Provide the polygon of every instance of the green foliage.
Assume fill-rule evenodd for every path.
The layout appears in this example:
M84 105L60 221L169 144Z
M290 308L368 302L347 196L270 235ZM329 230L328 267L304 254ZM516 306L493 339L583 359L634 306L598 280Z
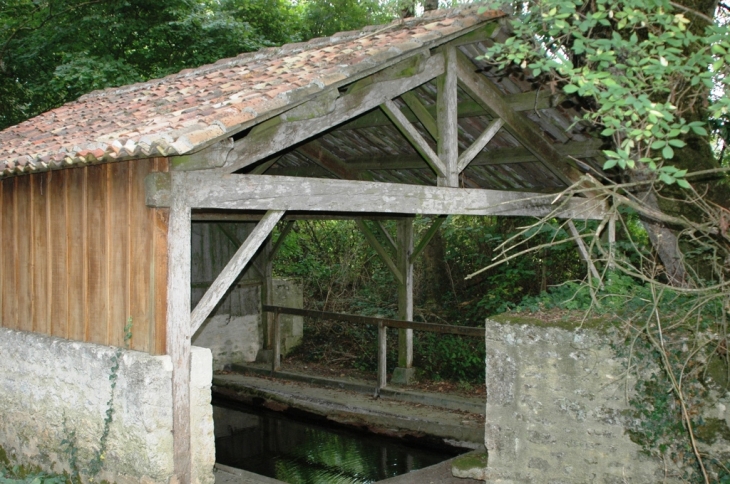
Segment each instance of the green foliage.
M522 14L511 20L514 36L490 48L486 56L503 68L515 63L536 77L546 76L560 84L564 93L590 99L583 119L595 126L603 136L612 138L616 149L603 151L608 158L603 168L633 168L641 163L658 172L659 179L668 184L676 183L687 189L686 171L663 164L673 159L675 149L684 147L686 135L708 136L705 124L692 118L713 90L708 109L710 116L717 118L727 115L730 108L730 32L727 25L700 21L704 28L691 26L691 17L697 25L697 15L679 11L667 0L598 0L594 2L579 0L537 0L521 6Z
M453 381L477 383L483 382L485 377L485 345L481 338L470 338L461 336L432 333L416 332L414 336L414 366L420 370L431 379L438 380L444 379Z
M147 80L265 47L304 40L316 35L328 35L336 31L360 28L368 24L389 21L392 17L384 5L368 0L339 0L334 3L322 0L298 3L281 0L6 0L0 3L0 130L72 100L89 91Z

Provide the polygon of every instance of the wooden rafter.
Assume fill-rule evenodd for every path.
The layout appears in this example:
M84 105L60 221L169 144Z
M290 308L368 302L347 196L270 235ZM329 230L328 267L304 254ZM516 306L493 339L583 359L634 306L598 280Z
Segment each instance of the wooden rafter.
M331 91L321 96L321 103L317 104L318 97L310 103L310 117L306 118L302 115L293 120L284 114L270 120L259 130L251 133L237 142L222 170L227 173L231 173L256 162L294 144L301 142L378 106L398 96L435 77L443 72L443 57L437 54L423 59L416 72L407 77L397 76L391 79L378 76L378 82L367 84L346 94L333 98ZM412 64L413 59L407 61Z
M476 68L470 60L463 54L457 51L457 65L459 81L464 89L487 110L491 110L495 115L504 121L505 126L516 139L539 159L545 166L569 186L580 178L581 173L568 158L563 157L524 116L513 111L505 101L500 91L489 81L481 75L475 72Z
M387 100L380 106L393 123L404 136L429 165L436 172L437 176L446 176L447 168L439 157L428 144L427 142L405 116L393 101Z
M342 179L358 179L361 172L357 172L349 168L344 162L322 146L319 141L315 140L298 147L298 151L310 159L329 172Z
M424 127L432 137L434 140L438 140L438 128L435 120L433 116L425 106L421 102L412 90L401 95L401 99L404 101L415 117ZM414 122L409 118L406 114L406 119L412 122Z
M486 146L497 133L504 123L503 119L497 118L491 122L489 126L485 130L458 158L457 163L457 168L458 174L462 172Z
M503 96L504 100L512 110L517 112L542 110L557 106L565 100L565 96L560 94L552 94L546 90L537 92L528 92ZM378 111L373 111L364 116L344 124L336 129L341 130L347 130L390 125L390 121L384 114ZM458 118L465 118L490 115L491 112L475 101L463 101L458 103ZM404 110L404 114L411 123L422 120L410 109ZM427 113L435 120L436 114L436 104L424 106Z

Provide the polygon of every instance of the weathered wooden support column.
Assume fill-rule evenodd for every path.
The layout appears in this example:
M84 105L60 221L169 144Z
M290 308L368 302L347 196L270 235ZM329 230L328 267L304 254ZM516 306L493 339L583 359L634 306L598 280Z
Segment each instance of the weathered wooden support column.
M445 68L445 73L437 77L437 123L439 135L438 140L438 156L446 169L446 173L437 177L437 185L444 187L458 187L459 181L458 154L457 89L456 60L456 52L454 47L449 47L444 50Z
M262 272L261 299L262 305L273 305L273 275L272 248L271 236L269 236L264 243L262 250L262 262L263 268ZM256 361L262 363L270 363L273 361L274 325L274 315L269 312L262 312L263 335L264 339L263 344L256 357Z
M170 211L168 230L168 271L167 294L167 352L172 360L173 436L173 457L174 471L180 484L191 484L191 439L190 416L191 328L191 210L186 204L182 196L173 196Z
M402 281L398 281L398 319L409 321L413 321L413 263L410 256L413 251L413 218L406 218L396 221L397 265L399 271L402 275ZM413 329L399 329L399 341L398 366L394 371L392 379L393 383L407 384L414 380L413 355Z

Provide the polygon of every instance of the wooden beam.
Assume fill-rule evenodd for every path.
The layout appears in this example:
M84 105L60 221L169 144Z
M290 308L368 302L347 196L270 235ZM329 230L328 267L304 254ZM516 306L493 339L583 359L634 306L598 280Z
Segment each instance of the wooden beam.
M517 112L528 111L537 111L556 107L566 100L563 94L552 94L548 91L531 92L507 95L503 98L512 110ZM342 125L336 130L348 130L389 125L389 120L381 111L372 111L366 115ZM466 118L480 116L488 116L492 114L491 110L487 110L479 103L472 101L463 101L458 104L458 118ZM429 115L435 119L437 112L436 104L424 107ZM404 113L408 120L412 122L420 121L413 111Z
M393 239L390 234L386 229L382 221L378 220L373 220L374 224L379 233L387 240L389 244L389 248L394 251L396 250L396 243Z
M545 166L565 183L570 185L579 179L582 174L570 159L562 156L551 143L544 139L539 129L523 115L517 113L509 107L498 88L483 76L475 72L476 68L472 62L463 54L457 50L457 65L459 80L463 88L478 102L504 121L506 129L524 146L538 158Z
M484 132L458 157L457 164L457 169L460 174L487 145L497 133L504 123L502 119L498 118L493 120Z
M437 173L437 186L446 187L458 187L459 183L458 176L458 147L457 92L456 47L452 47L444 49L444 73L437 78L437 120L439 136L438 141L438 156L445 168L441 173Z
M506 216L542 216L552 214L557 217L599 219L603 213L603 204L597 201L580 199L561 200L560 206L552 205L554 195L481 189L468 189L358 181L253 175L222 175L212 172L197 171L154 174L158 176L172 176L183 187L187 205L201 209L249 210L267 210L325 212L423 214L499 215ZM147 205L159 207L169 200L169 194L148 192ZM163 182L150 185L165 186Z
M378 394L381 389L386 387L387 383L387 328L381 320L378 324L378 339L377 356L378 360L377 377L377 383L376 394Z
M600 276L590 255L588 250L573 221L570 218L567 223L571 233L579 249L581 256L586 263L592 275L595 279L600 280Z
M432 223L431 225L424 234L416 247L411 254L409 258L411 263L414 263L417 258L437 232L441 225L445 222L447 216L438 216Z
M319 141L315 140L299 147L297 150L323 168L341 179L348 179L353 180L358 179L361 172L351 170L344 162L322 146Z
M231 173L318 134L378 106L384 102L398 96L435 77L443 71L443 56L435 55L425 59L412 76L377 82L340 97L333 102L331 111L321 116L309 119L287 121L280 118L278 123L274 123L268 128L247 136L237 142L234 150L229 156L229 160L221 170Z
M289 219L286 223L275 243L273 245L269 255L268 256L269 260L273 260L276 255L281 247L286 238L294 227L295 221Z
M401 95L401 98L412 112L415 116L415 117L424 127L427 130L434 140L438 140L438 128L435 120L433 116L417 97L412 90ZM407 116L405 117L412 122L412 120Z
M356 220L357 225L363 233L366 239L373 249L376 251L393 275L398 283L402 283L403 279L403 276L399 269L377 239L373 233L362 220Z
M191 314L191 335L196 332L220 301L244 268L253 257L283 215L284 211L270 210L266 214L249 235L203 296Z
M281 158L281 156L276 156L261 164L257 166L252 170L251 170L250 174L263 174Z
M368 214L328 213L304 212L296 213L287 212L282 219L282 221L311 220L345 220L349 221L359 219L376 220L391 220L401 217L406 217L406 215L386 214ZM194 212L191 216L191 220L195 222L259 222L265 213L224 211L226 212L212 211L210 212Z
M360 170L396 170L424 168L424 161L419 155L404 156L367 157L350 159L347 162L351 169ZM524 148L504 148L490 150L486 152L482 151L478 153L470 164L472 166L482 166L521 163L534 163L539 161L531 152ZM599 140L592 140L583 142L573 142L555 146L556 150L563 156L588 157L592 158L602 155L600 148L603 143Z
M167 343L167 352L171 357L173 369L172 374L173 422L173 457L174 471L180 484L191 484L190 372L191 368L191 338L190 323L191 277L190 273L191 261L191 234L190 209L183 198L176 196L170 208L168 231L168 256L166 333Z
M398 319L405 321L413 321L413 264L410 259L413 248L413 218L409 218L396 221L397 231L397 259L398 269L403 276L398 285ZM413 329L399 329L398 367L406 369L412 368L413 360Z
M391 100L387 100L380 106L393 123L409 142L419 153L438 176L445 176L446 171L446 167L435 152L431 148L416 129L406 118L398 107Z

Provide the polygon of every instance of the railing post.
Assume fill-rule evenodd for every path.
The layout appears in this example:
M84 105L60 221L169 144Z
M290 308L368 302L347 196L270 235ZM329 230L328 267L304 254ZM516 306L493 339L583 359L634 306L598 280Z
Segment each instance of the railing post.
M280 334L281 336L280 325L280 314L278 310L277 310L274 317L273 332L273 342L272 373L280 370L281 366L281 341Z
M377 353L378 359L378 374L377 389L378 391L386 386L387 382L387 328L382 321L378 321L378 349Z

